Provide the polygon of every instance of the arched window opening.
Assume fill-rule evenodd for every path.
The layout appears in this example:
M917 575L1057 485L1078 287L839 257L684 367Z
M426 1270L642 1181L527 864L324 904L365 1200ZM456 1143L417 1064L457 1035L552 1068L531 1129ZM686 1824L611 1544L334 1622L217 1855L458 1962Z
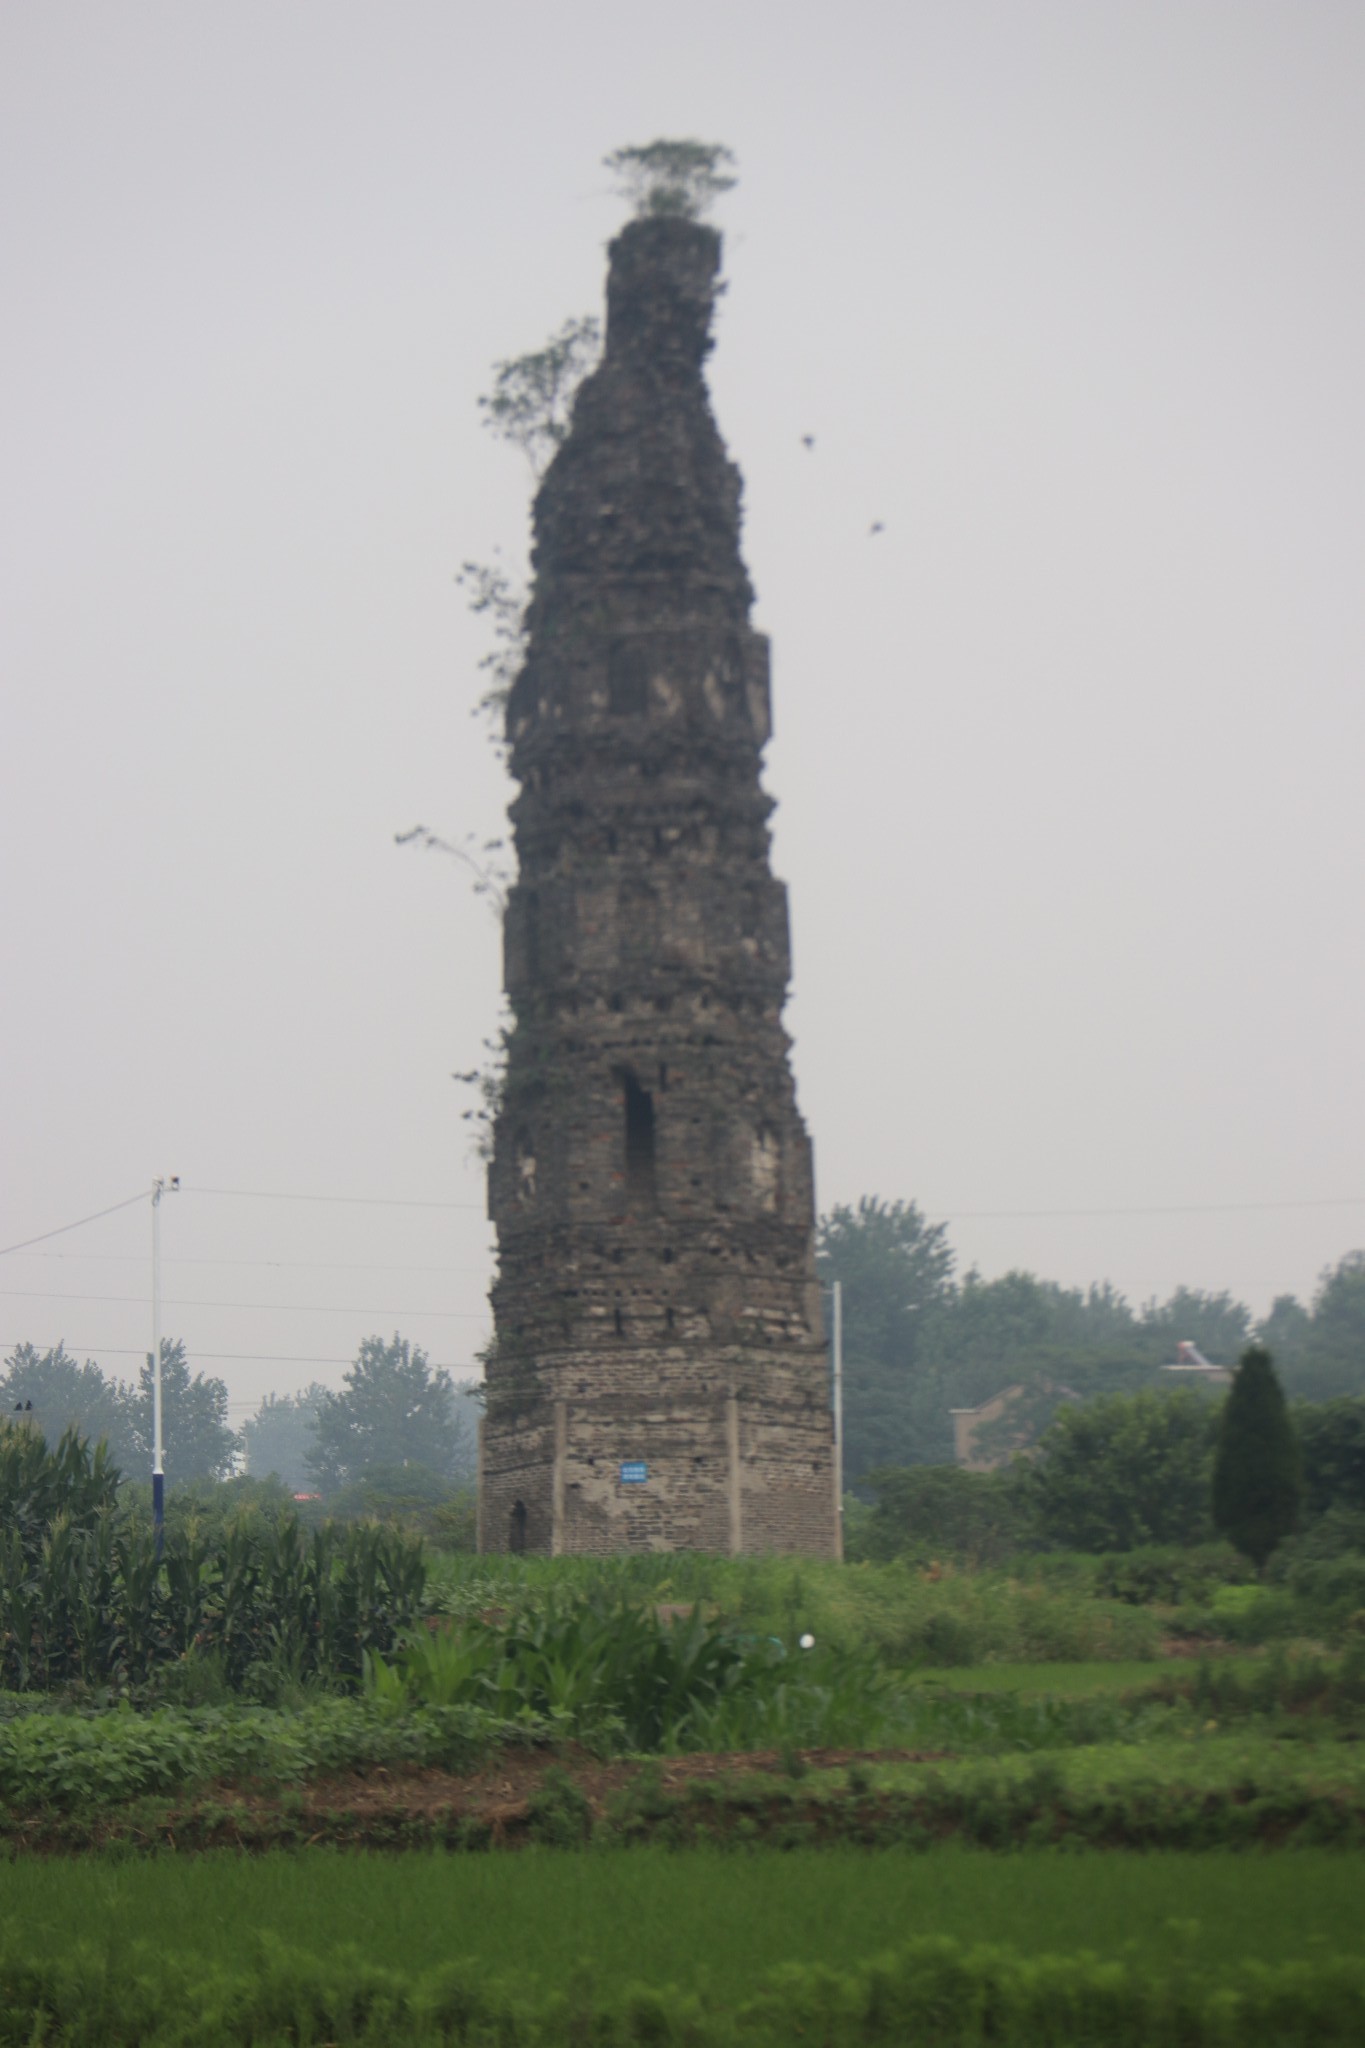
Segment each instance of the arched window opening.
M656 1148L654 1103L650 1093L642 1088L630 1070L623 1070L622 1077L625 1124L625 1174L627 1195L633 1205L653 1207L656 1200Z
M526 1548L527 1511L524 1502L518 1499L511 1510L509 1533L509 1550L513 1553L523 1553Z
M765 1125L758 1128L752 1135L750 1163L751 1184L757 1207L771 1213L778 1208L780 1151L776 1133Z
M519 1201L529 1204L535 1200L537 1191L537 1163L533 1141L529 1132L524 1129L518 1133L516 1141L516 1196Z

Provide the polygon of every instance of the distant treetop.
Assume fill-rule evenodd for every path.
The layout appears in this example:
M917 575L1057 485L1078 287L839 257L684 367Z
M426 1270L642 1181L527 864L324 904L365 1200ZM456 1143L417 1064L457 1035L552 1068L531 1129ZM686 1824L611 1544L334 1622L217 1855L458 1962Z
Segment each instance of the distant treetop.
M733 152L723 145L702 143L693 139L657 139L647 145L619 148L602 160L617 179L625 197L633 204L637 217L667 215L700 220L717 197L734 187L736 180L728 171L735 161Z

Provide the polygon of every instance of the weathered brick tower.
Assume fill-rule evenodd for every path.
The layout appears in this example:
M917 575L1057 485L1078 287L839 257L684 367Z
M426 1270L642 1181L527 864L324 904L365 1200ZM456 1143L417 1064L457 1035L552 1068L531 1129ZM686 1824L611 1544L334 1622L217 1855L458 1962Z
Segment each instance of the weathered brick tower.
M520 793L511 809L520 869L505 918L505 985L515 1019L489 1182L500 1260L481 1460L481 1547L558 1553L681 1548L834 1554L838 1541L826 1356L814 1269L812 1156L796 1106L781 1015L790 973L785 890L771 875L760 754L769 732L768 643L748 625L752 592L739 552L740 482L711 416L703 375L720 254L719 234L690 218L637 218L612 244L605 358L577 396L571 433L548 468L535 505L534 581L527 661L509 696L507 732Z

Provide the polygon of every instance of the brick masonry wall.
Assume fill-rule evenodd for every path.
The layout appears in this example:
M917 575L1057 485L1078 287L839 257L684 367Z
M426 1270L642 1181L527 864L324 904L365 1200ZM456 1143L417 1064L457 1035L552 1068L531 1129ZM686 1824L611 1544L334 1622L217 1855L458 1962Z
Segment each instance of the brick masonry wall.
M838 1544L824 1335L813 1265L813 1166L796 1103L781 1015L790 974L786 892L772 874L760 755L770 727L767 643L748 625L752 593L739 551L740 480L714 426L703 376L721 245L709 227L674 218L634 221L612 244L605 359L579 392L572 428L538 493L528 658L508 701L518 874L505 919L505 985L515 1019L488 1183L500 1254L481 1470L481 1543L486 1550L769 1549L831 1554ZM620 1477L631 1461L648 1467L643 1485Z

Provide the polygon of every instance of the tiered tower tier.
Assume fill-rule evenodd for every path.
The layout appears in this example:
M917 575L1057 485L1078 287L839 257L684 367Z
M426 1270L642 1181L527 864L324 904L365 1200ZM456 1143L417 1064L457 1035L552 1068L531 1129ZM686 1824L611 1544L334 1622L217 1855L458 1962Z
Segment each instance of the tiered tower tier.
M633 221L612 244L605 358L579 392L570 431L538 493L528 659L510 694L506 729L520 792L511 810L520 872L505 917L505 984L514 1019L488 1184L500 1261L481 1465L480 1541L485 1549L601 1553L630 1548L836 1552L838 1539L827 1367L814 1260L811 1147L798 1114L781 1016L790 974L785 888L772 876L760 754L769 733L768 643L748 624L752 592L739 552L740 480L715 428L703 377L720 254L719 236L692 220Z

